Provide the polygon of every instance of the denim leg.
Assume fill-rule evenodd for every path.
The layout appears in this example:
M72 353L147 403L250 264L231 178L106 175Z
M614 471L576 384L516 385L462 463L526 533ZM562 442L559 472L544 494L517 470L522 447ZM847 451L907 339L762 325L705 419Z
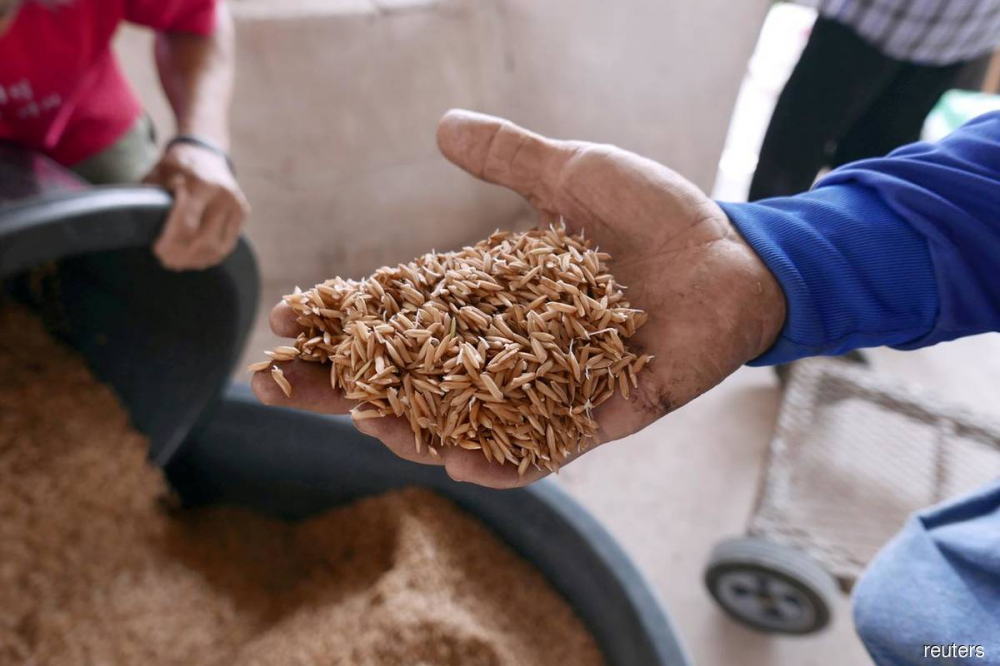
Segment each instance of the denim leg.
M903 531L892 540L875 559L856 586L854 593L854 614L857 631L878 666L908 666L920 664L947 664L955 666L983 666L1000 663L1000 482L969 495L921 512L910 519ZM932 646L940 646L943 651L935 653ZM961 646L971 646L963 656Z

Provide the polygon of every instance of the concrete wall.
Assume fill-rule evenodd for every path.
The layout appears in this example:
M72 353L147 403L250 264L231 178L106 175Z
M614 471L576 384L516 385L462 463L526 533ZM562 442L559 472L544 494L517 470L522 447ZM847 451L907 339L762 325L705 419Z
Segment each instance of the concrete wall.
M401 261L428 250L458 247L523 217L527 211L518 198L467 178L438 156L434 143L435 124L442 112L457 105L502 115L550 135L616 143L665 162L706 188L710 187L738 86L769 1L765 0L622 0L235 0L239 70L233 117L234 152L241 181L255 210L247 230L259 253L265 279L264 302L269 304L296 284L305 287L334 274L358 277L383 264ZM172 129L149 53L149 35L130 29L118 36L123 63L166 137ZM269 342L263 332L251 341L254 348Z
M504 4L507 45L518 105L515 116L542 132L558 136L614 143L669 165L706 190L712 185L734 101L770 1L762 0L625 0L613 3L606 0L510 0Z

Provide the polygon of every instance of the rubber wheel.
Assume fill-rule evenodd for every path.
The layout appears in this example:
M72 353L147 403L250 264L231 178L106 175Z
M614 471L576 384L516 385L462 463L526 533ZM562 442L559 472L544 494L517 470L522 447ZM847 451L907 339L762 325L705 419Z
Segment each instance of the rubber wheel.
M860 350L852 350L842 355L834 357L838 360L863 366L869 366L870 362L866 355ZM773 369L782 387L786 384L791 370L792 363L786 363L773 366Z
M713 551L704 576L705 583L714 600L732 617L747 626L762 632L801 635L819 631L830 622L838 588L834 579L809 556L796 549L755 537L739 537L720 542Z

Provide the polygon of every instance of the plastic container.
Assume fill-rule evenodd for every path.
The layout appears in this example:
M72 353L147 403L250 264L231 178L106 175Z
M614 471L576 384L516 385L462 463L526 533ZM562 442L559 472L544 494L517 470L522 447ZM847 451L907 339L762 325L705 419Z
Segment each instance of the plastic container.
M597 641L610 666L682 666L691 664L670 622L648 584L610 535L554 482L546 480L522 489L498 491L452 481L439 467L419 465L399 459L377 441L360 434L346 417L332 417L262 406L245 385L233 385L209 425L190 440L167 469L170 480L188 504L224 503L248 506L289 519L301 518L359 497L411 485L425 486L445 495L483 521L520 554L533 564L576 610Z
M89 187L50 160L7 146L0 146L0 284L32 301L33 283L44 282L43 313L50 328L82 353L99 377L114 387L138 427L151 438L151 458L160 465L168 461L208 407L222 391L241 350L255 311L258 289L256 265L248 245L242 240L234 253L220 265L205 271L177 273L163 269L149 250L172 202L166 191L149 187ZM25 273L30 269L55 264L57 268L41 281Z

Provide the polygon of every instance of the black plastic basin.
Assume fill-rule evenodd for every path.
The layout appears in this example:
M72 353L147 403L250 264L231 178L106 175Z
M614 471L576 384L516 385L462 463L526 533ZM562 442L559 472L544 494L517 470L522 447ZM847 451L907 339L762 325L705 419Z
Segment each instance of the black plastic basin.
M243 241L223 264L205 271L176 273L162 268L149 250L172 202L166 191L149 187L89 187L51 161L9 146L0 146L0 283L30 302L34 294L25 271L47 265L56 266L43 281L46 285L39 301L50 328L82 353L96 374L115 388L137 426L151 438L151 458L160 465L170 459L205 410L221 392L241 350L256 307L258 284L256 265L248 245Z
M578 612L597 641L610 666L683 666L690 663L669 619L648 584L610 535L553 481L545 480L523 489L498 491L453 481L439 467L420 465L401 460L377 441L359 433L347 417L333 417L262 406L245 385L232 385L208 426L192 437L167 468L168 476L188 504L231 504L253 508L288 519L299 519L362 496L413 485L427 487L446 495L485 523L534 565Z

